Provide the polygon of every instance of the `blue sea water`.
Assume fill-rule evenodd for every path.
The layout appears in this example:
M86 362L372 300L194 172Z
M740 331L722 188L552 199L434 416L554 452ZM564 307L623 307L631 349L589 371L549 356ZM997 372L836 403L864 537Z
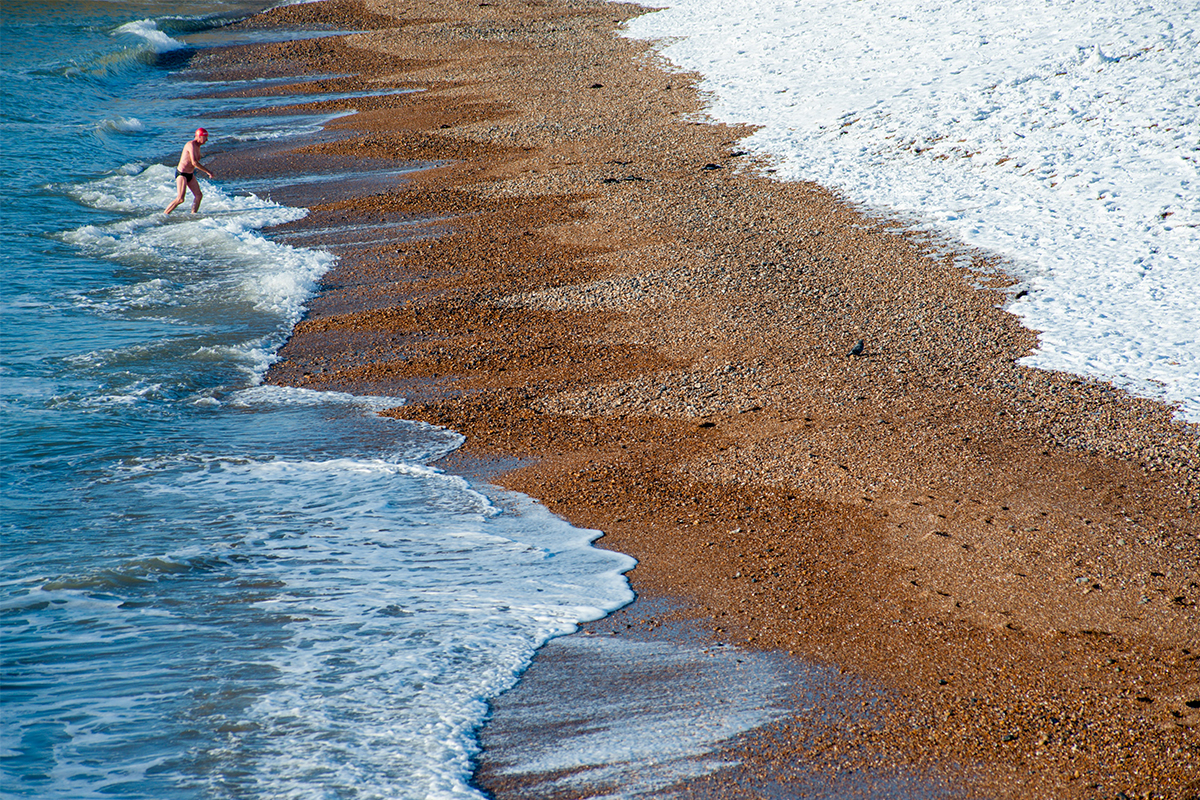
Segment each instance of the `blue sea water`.
M0 411L3 415L0 604L3 675L0 795L7 798L428 798L477 796L468 779L487 700L512 685L540 643L630 601L627 558L590 547L597 532L574 529L526 498L478 487L428 465L462 443L454 432L378 417L374 412L402 401L265 386L260 380L334 256L272 240L262 229L305 214L253 194L254 185L206 180L202 214L161 215L174 192L172 164L197 123L209 126L215 142L296 136L320 126L319 118L211 118L234 104L188 98L202 89L180 72L194 49L222 43L221 25L266 7L264 2L63 1L6 0L3 8L0 245L6 281L0 296Z

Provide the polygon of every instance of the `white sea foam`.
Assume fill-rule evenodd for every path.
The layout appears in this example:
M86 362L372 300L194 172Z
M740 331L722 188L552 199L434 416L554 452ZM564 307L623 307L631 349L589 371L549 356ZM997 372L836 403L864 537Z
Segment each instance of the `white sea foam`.
M355 112L345 112L318 118L290 116L283 124L275 123L271 120L267 120L265 125L227 134L226 138L230 141L239 142L246 142L267 141L315 134L322 131L328 123L340 117L349 115Z
M207 529L207 548L132 560L120 572L131 580L163 580L237 556L240 581L274 588L255 602L262 612L292 620L280 647L257 652L258 667L275 675L270 686L231 728L237 732L210 747L208 758L240 762L253 752L248 790L274 797L307 797L330 780L366 795L405 798L479 797L464 781L477 747L472 733L486 712L485 699L509 688L537 648L550 636L571 632L581 620L596 619L633 598L622 575L633 559L589 547L599 532L572 528L521 496L503 495L505 511L457 477L418 463L344 457L321 461L196 455L156 458L125 465L120 471L149 507L170 507L178 517L209 513L210 498L235 497L240 500Z
M119 34L130 35L142 39L155 53L164 53L186 48L185 44L174 39L159 29L156 21L149 19L144 19L124 24L115 31Z
M77 293L71 296L72 303L75 307L85 309L101 315L117 315L132 310L169 307L180 304L179 288L165 278L152 278L144 281L112 287L102 292Z
M168 167L153 165L143 168L132 166L88 184L67 188L82 204L121 214L117 221L88 225L61 233L61 238L91 254L130 265L140 264L155 276L134 284L120 285L77 296L76 304L115 314L158 310L161 320L202 324L215 316L225 320L240 318L251 312L269 317L272 335L208 346L196 353L202 358L220 348L223 355L233 354L259 376L272 362L280 340L301 317L320 277L336 260L328 252L291 246L269 240L260 233L261 228L302 218L306 212L249 195L230 195L218 184L204 183L202 213L192 214L183 209L168 217L161 211L174 195L173 173Z
M85 184L69 184L54 188L64 190L84 205L103 210L128 213L162 211L175 196L176 182L173 168L160 164L144 165L135 163L126 165L101 179ZM250 215L247 220L264 226L289 221L304 216L304 210L286 207L252 195L233 195L222 191L220 183L215 183L200 177L199 182L204 194L202 215L239 213ZM189 193L187 206L181 206L172 219L186 218L191 198Z
M267 371L278 359L277 350L281 343L281 336L277 333L232 344L210 345L197 348L191 356L198 361L208 361L225 364L236 364L247 376L250 383L260 382ZM213 399L210 391L206 390L192 397L193 402L206 403Z
M112 131L124 133L135 132L140 132L145 130L145 126L138 118L134 117L128 118L119 116L112 119L107 119L97 124L97 128L100 130Z
M777 159L780 178L818 181L856 202L895 212L968 243L1006 256L1030 292L1009 307L1028 327L1042 332L1039 349L1026 363L1106 379L1132 391L1178 404L1183 418L1200 422L1200 100L1200 47L1195 4L1186 0L1091 0L984 5L962 0L931 5L914 0L748 0L732 12L718 0L668 0L669 9L630 22L629 35L661 41L663 55L682 68L699 72L717 120L763 126L746 144Z
M290 406L328 406L332 404L344 404L363 408L372 412L379 412L402 406L406 403L405 398L375 395L358 395L342 392L313 390L299 387L268 385L259 385L236 392L229 400L230 406L241 407ZM408 424L424 427L434 427L408 420ZM458 434L446 433L452 435L462 441Z
M722 745L739 735L797 711L798 690L828 677L815 670L773 655L702 643L638 641L626 636L599 635L564 638L551 644L552 656L571 665L571 703L561 703L561 688L544 679L517 690L516 700L502 697L499 724L489 728L490 768L528 788L529 796L572 796L586 790L609 790L595 797L633 798L673 796L668 788L682 780L708 774L725 765L719 755ZM539 733L549 728L562 733L548 739Z
M78 410L101 410L110 409L115 406L131 406L161 398L164 387L162 383L136 378L132 378L125 382L104 387L101 391L75 392L51 396L46 402L46 408L63 408L68 407Z

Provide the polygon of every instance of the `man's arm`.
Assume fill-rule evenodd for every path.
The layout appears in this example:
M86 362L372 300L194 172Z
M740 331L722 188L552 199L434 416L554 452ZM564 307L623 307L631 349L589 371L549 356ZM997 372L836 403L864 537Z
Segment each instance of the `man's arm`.
M186 161L191 170L181 166L181 171L192 171L198 169L208 175L209 179L213 177L213 173L206 167L201 164L199 158L200 154L199 149L199 145L193 141L185 145L184 154L182 161Z

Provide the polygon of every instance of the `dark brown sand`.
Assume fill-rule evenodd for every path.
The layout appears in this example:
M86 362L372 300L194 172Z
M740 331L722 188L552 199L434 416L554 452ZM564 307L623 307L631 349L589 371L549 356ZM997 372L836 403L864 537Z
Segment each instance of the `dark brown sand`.
M1200 430L1172 421L1172 410L1086 379L1019 366L1037 340L1001 307L1018 287L983 253L964 268L936 242L854 209L818 185L774 182L768 165L738 147L747 130L707 124L691 77L665 71L647 46L614 33L639 7L582 0L522 2L331 1L275 11L254 24L318 24L366 31L349 37L242 48L197 60L196 68L257 74L349 74L297 85L295 91L411 87L421 92L299 107L359 109L331 126L343 136L278 156L279 171L361 158L442 164L411 179L313 202L307 225L409 223L405 239L345 250L268 378L274 383L409 397L413 402L389 414L446 425L467 435L467 457L520 465L493 480L536 497L571 522L607 532L599 544L637 557L630 581L641 596L679 599L671 614L730 644L781 653L871 682L889 703L870 726L795 718L735 744L738 771L691 784L697 796L803 796L812 776L879 766L951 776L950 797L1200 797ZM487 772L481 783L498 797L524 797L522 785Z

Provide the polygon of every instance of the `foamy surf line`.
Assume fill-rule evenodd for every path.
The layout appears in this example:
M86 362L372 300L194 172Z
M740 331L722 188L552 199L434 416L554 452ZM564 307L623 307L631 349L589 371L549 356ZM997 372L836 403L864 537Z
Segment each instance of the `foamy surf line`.
M74 729L89 734L90 745L115 750L99 767L64 772L53 785L58 796L93 797L97 774L111 782L136 776L143 787L170 784L222 794L236 773L239 793L264 797L308 797L314 789L403 798L479 797L468 784L477 728L486 714L486 700L509 688L540 645L631 600L623 574L633 561L590 546L599 532L574 528L517 494L483 495L462 479L424 464L458 446L461 437L428 425L378 420L373 409L395 400L264 386L238 392L229 405L259 414L264 431L334 433L339 441L396 440L388 455L278 456L272 439L256 443L245 429L218 447L134 459L118 467L105 483L161 520L143 547L80 566L66 562L52 578L32 578L33 595L55 605L56 615L31 617L43 637L57 636L86 657L86 673L97 686L80 709L70 682L58 682L37 695L39 713L72 713ZM88 642L75 639L60 624L111 634ZM180 727L195 743L185 757L170 742ZM139 774L147 751L164 761L152 777ZM346 411L335 432L320 425L338 406ZM129 733L123 737L104 730L118 716Z
M145 278L70 297L76 307L105 316L186 329L155 342L94 351L72 359L78 374L179 373L179 380L112 385L102 405L77 396L60 398L61 407L167 402L186 374L233 362L244 373L238 381L190 394L191 405L227 408L225 437L181 452L127 459L106 480L162 520L155 550L95 572L57 577L40 587L75 612L117 626L122 608L78 601L91 592L172 591L173 582L201 581L208 572L227 576L226 586L252 588L254 600L223 597L230 608L263 609L238 621L241 633L272 643L253 652L254 669L273 676L265 687L240 677L230 684L255 699L244 710L220 710L239 721L203 753L218 769L199 783L221 791L223 763L247 770L242 789L261 796L306 796L314 784L410 798L479 796L469 785L477 731L487 712L487 701L512 685L540 645L632 600L624 575L633 559L591 547L600 532L572 527L527 498L496 490L483 493L463 479L427 465L459 446L462 436L426 424L380 419L376 413L403 400L261 385L262 377L334 258L323 250L290 247L264 238L261 227L302 218L305 212L206 183L202 213L163 217L173 177L165 166L130 166L70 191L79 202L117 218L64 231L59 237L84 253L142 271ZM95 700L81 726L89 730L122 706L149 731L160 701L114 693ZM220 629L173 610L140 625L191 626L190 640L222 639ZM61 793L90 797L91 776L60 782ZM202 348L189 330L233 323L236 337L223 328ZM94 657L91 675L119 673L120 658ZM176 657L142 646L148 672ZM138 766L114 757L109 775L130 775ZM195 783L186 764L172 780ZM215 644L204 658L220 660L223 647Z
M659 41L662 54L681 69L700 72L716 120L762 126L745 143L776 160L779 178L820 182L855 202L899 215L1005 258L1027 291L1008 307L1042 337L1027 365L1090 376L1177 406L1182 419L1200 422L1200 194L1195 191L1200 154L1200 124L1193 90L1200 48L1187 2L1128 4L1098 0L1062 6L1024 2L999 11L958 0L932 8L918 2L752 1L730 16L716 0L679 0L629 23L629 36Z
M229 441L228 452L186 454L134 461L117 476L142 496L144 506L167 505L176 519L215 513L211 498L236 497L262 507L256 513L232 507L218 514L252 530L260 532L250 552L281 539L269 569L237 570L243 582L285 588L272 603L295 612L294 645L257 657L277 674L278 688L262 694L244 713L245 732L229 737L228 747L254 753L248 785L265 796L301 796L310 781L336 774L337 784L404 798L468 796L475 730L487 712L486 700L510 687L542 642L631 600L623 575L633 560L590 547L599 532L574 529L525 498L503 494L503 508L459 478L425 465L458 447L463 437L422 424L378 420L374 414L403 400L261 385L228 394L206 390L191 398L193 403L254 412L269 429L320 435L331 414L356 418L373 433L330 434L337 440L372 442L389 453L300 460L253 453ZM122 263L142 262L150 278L76 299L112 317L153 315L170 324L199 325L242 315L260 335L195 350L190 340L175 348L171 341L86 354L77 368L97 372L132 364L214 359L238 364L258 384L334 258L323 250L291 247L263 238L260 228L302 218L306 212L249 196L237 196L206 180L203 213L163 217L160 207L171 197L171 173L167 167L133 165L71 191L82 204L117 215L117 220L66 231L61 238L87 253ZM168 576L217 557L202 548L153 556ZM302 510L280 528L270 509L286 497L303 498ZM112 573L116 586L160 578L141 574L142 559ZM111 402L148 402L141 385L113 387ZM56 582L47 590L73 592L93 586L87 577ZM389 709L372 715L364 732L361 708ZM219 763L229 756L221 747L210 754ZM275 735L289 742L285 749L272 744ZM333 666L353 662L352 673Z
M538 649L547 639L574 631L579 623L599 618L634 599L624 575L635 564L631 558L592 547L600 531L575 528L526 497L492 487L476 488L462 478L427 465L461 444L462 436L425 424L377 419L376 412L401 404L401 399L261 385L220 398L227 407L292 416L340 414L339 408L361 408L376 436L335 436L335 441L369 442L386 450L382 456L315 459L216 457L145 465L155 492L169 496L185 484L190 493L206 496L245 495L304 497L304 514L316 514L302 548L318 586L297 585L286 570L266 578L289 584L277 604L300 617L295 640L271 661L283 686L260 697L245 713L251 729L234 748L253 754L255 773L247 782L266 796L306 796L314 784L347 786L360 793L415 798L481 796L469 783L477 747L476 731L487 714L487 701L512 686ZM290 332L334 258L320 243L338 230L316 230L315 249L295 248L261 236L257 229L303 218L304 212L257 198L231 195L204 181L204 214L161 225L168 239L180 234L189 243L213 228L269 263L303 262L285 270L295 291L262 291L256 272L246 263L245 289L258 309L274 312ZM87 231L92 248L120 247L124 229L119 224ZM407 506L396 485L418 486L427 494L418 508ZM256 364L256 382L261 381L280 343L273 338ZM133 176L135 183L158 181L163 175L155 166ZM278 565L295 556L295 539L280 545ZM164 468L187 476L164 482L152 474ZM318 425L285 424L281 427L318 435ZM156 193L133 214L166 201ZM355 181L356 175L340 174L310 179ZM112 203L112 197L97 189L93 204ZM285 135L303 136L315 129L296 130L296 119ZM252 174L237 185L258 191ZM231 133L232 140L271 137ZM363 553L365 563L346 557L347 551ZM310 181L305 175L290 175L292 184ZM334 447L330 442L316 441L315 450ZM406 433L391 445L397 427Z
M250 372L253 383L260 383L295 324L301 320L321 278L338 260L332 251L378 244L382 237L404 241L423 221L404 221L382 225L303 228L267 238L262 229L304 219L308 211L247 194L231 194L222 184L200 181L205 193L201 212L163 215L161 209L174 195L171 168L133 164L94 182L66 189L79 203L119 215L114 221L87 225L60 233L59 238L91 256L123 263L139 262L145 265L146 278L128 286L111 287L74 296L72 304L117 317L132 314L155 317L164 323L198 326L242 321L257 334L239 343L205 345L193 354L200 358L230 356ZM361 177L345 171L339 175L290 175L288 186L322 182L322 191L330 191L330 178L352 185ZM394 170L384 173L363 172L364 181L389 180L403 172ZM275 185L271 180L242 179L241 190ZM314 246L300 246L298 238Z

